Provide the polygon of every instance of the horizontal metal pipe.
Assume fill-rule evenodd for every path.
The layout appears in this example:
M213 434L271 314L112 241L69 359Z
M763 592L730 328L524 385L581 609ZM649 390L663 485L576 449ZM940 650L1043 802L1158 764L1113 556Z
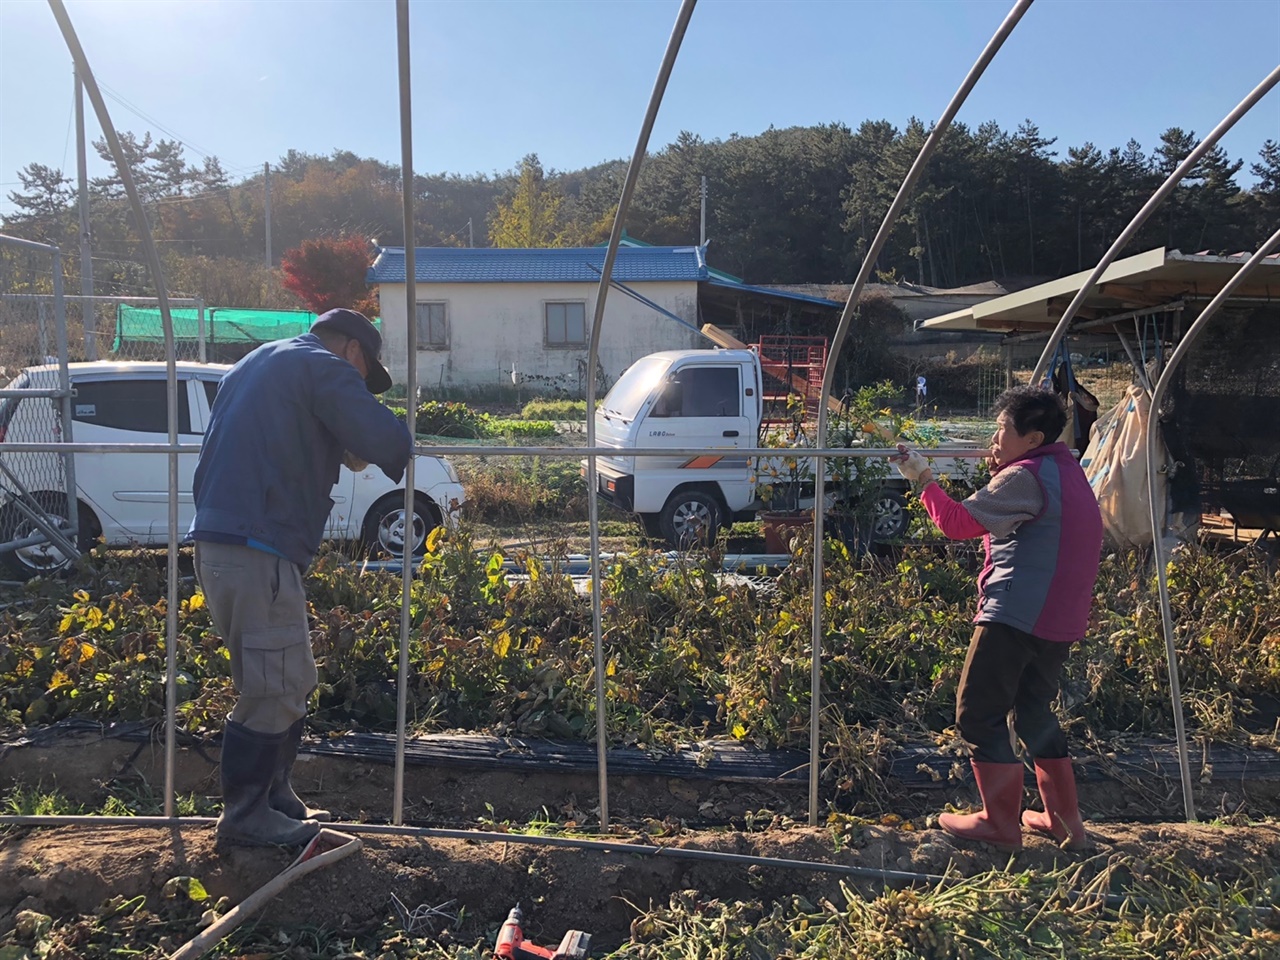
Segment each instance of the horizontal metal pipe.
M55 245L46 244L8 235L0 235L0 246L13 246L50 253L56 252L60 249Z
M0 543L0 555L11 552L30 546L40 545L48 543L50 538L42 533L36 533L19 540L4 543Z
M352 835L384 835L458 840L483 843L501 843L564 848L647 857L710 862L831 874L873 880L888 884L911 885L952 886L971 878L950 874L943 875L725 852L580 838L379 824L362 824L342 822L330 825ZM209 827L217 823L216 818L145 816L131 817L79 815L36 816L0 815L0 826L56 827L61 826L109 826L171 828L184 826ZM1146 899L1110 893L1097 897L1068 890L1065 895L1069 901L1102 901L1114 909L1128 903L1148 907L1159 906ZM1252 908L1257 915L1268 916L1273 908L1265 906Z
M430 446L416 445L415 452L420 455L437 456L486 456L504 457L527 456L554 457L645 457L717 455L739 457L787 457L866 458L899 456L897 448L822 448L800 447L767 448L682 447L678 448L641 448L622 450L616 448L495 446L482 448L450 445ZM70 442L66 443L5 442L0 442L0 455L19 452L26 453L200 453L200 444ZM918 448L927 458L986 459L991 453L986 447L939 448Z
M419 454L442 456L459 456L494 455L498 456L625 457L637 456L642 457L721 455L727 457L798 457L855 458L896 457L900 452L895 448L840 447L834 448L801 447L761 448L688 447L657 448L649 447L622 450L615 448L518 447L510 446L485 448L445 446L419 446L415 448ZM920 448L920 452L928 458L987 459L990 455L990 449L969 447L955 448L938 447L934 448Z
M62 298L66 301L81 301L85 300L107 302L130 303L128 302L154 303L156 298L149 297L105 296L64 293ZM48 294L30 294L0 293L0 300L47 300L51 298ZM201 301L197 298L168 297L170 303L198 305ZM131 362L129 361L107 361L111 362Z
M67 392L57 388L43 389L0 388L0 399L11 398L32 398L43 399L47 398L56 399L66 396Z
M384 835L448 839L487 843L506 843L588 850L600 852L753 865L838 874L878 880L884 882L937 884L946 881L945 877L938 875L799 860L603 840L496 832L419 827L404 825L354 824L338 823L342 831L353 834ZM0 825L46 827L69 826L148 826L170 828L177 826L212 826L217 820L209 817L30 816L0 816Z

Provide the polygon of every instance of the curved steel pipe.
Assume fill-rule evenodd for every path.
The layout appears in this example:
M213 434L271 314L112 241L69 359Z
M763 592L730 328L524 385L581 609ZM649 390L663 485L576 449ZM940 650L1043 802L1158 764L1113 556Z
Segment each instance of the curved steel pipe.
M1155 210L1199 161L1231 127L1280 81L1280 66L1278 66L1237 105L1186 157L1142 207L1097 264L1075 296L1053 330L1032 374L1031 383L1039 383L1044 376L1060 341L1065 334L1072 320L1105 271Z
M868 250L841 315L832 343L829 362L824 374L819 406L815 442L818 448L826 446L828 412L827 405L839 356L857 306L857 301L910 193L952 121L991 61L1031 5L1032 0L1018 0L986 46L928 136L906 176ZM818 776L820 745L820 666L822 630L823 510L815 507L825 502L825 464L819 455L814 464L815 489L812 617L809 823L816 826L818 813Z
M396 10L401 149L402 199L406 280L405 289L406 315L406 425L411 437L416 439L417 379L416 255L413 209L413 170L409 14L408 0L396 0ZM403 820L406 726L409 664L409 638L411 618L411 588L415 565L411 562L402 563L402 585L399 666L397 681L397 709L392 822L398 824ZM405 521L412 530L415 505L415 458L411 455L405 470Z
M170 308L160 259L130 170L102 95L62 0L48 0L50 8L61 31L85 90L91 101L124 187L144 249L145 258L155 283L165 345L166 363L169 446L177 447L178 427L178 403L175 348ZM178 454L171 448L168 458L168 517L169 535L167 573L165 770L164 809L166 814L172 815L174 802L174 768L176 761L176 660L178 596Z
M1249 274L1280 244L1279 229L1237 271L1203 310L1187 331L1170 357L1152 392L1146 435L1146 461L1148 492L1154 556L1158 582L1160 607L1169 673L1170 693L1174 715L1180 774L1185 814L1188 821L1196 820L1176 647L1167 573L1168 560L1164 546L1165 503L1163 498L1157 501L1155 477L1159 455L1158 419L1160 407L1179 365L1209 321Z
M626 215L646 152L647 146L666 87L697 0L683 0L659 70L624 183L611 231L598 286L589 343L586 377L586 431L587 447L595 449L596 439L594 414L599 343L607 294ZM609 821L607 773L607 720L605 704L602 626L598 486L596 455L588 452L586 475L589 514L595 686L597 719L597 746L601 829L607 829Z

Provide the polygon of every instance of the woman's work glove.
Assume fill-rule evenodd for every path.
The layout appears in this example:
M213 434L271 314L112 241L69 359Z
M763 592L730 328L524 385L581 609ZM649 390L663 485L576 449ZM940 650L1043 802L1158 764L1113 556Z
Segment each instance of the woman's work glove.
M917 482L923 473L932 471L926 458L917 451L911 450L903 444L897 444L899 456L891 458L901 475L906 479L912 482Z

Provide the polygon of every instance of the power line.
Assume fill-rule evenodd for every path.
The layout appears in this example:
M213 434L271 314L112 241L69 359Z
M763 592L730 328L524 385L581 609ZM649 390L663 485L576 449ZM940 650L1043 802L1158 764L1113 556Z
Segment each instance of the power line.
M212 154L200 146L170 129L145 113L121 95L103 83L99 82L99 86L113 100L173 139L183 146L188 147L203 158L207 158Z
M64 142L64 154L60 172L65 171L66 167L70 138L74 123L75 110L74 95L68 119L66 135Z

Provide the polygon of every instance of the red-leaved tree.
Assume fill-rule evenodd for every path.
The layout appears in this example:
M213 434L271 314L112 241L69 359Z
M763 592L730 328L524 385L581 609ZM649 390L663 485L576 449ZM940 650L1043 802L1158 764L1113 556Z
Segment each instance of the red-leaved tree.
M296 295L316 314L340 307L356 309L370 316L376 315L378 308L376 295L370 290L365 280L369 263L366 241L355 237L324 237L312 240L304 240L300 246L284 253L281 263L285 287Z

